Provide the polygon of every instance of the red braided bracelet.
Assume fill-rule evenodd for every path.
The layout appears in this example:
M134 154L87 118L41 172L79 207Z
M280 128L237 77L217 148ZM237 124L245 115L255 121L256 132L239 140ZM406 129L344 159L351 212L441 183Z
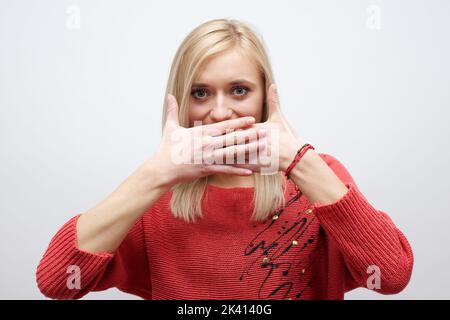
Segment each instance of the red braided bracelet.
M288 167L285 173L285 175L288 179L289 177L290 172L293 168L301 159L306 152L310 149L314 150L315 149L312 145L308 144L304 144L297 152L296 157L295 155L294 159Z

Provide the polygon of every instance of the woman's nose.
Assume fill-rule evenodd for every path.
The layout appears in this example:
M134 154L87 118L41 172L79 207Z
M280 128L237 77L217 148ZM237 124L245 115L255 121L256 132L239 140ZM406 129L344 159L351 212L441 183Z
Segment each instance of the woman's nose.
M232 110L224 100L222 96L218 96L213 107L210 112L210 116L213 121L218 122L230 119L232 115Z

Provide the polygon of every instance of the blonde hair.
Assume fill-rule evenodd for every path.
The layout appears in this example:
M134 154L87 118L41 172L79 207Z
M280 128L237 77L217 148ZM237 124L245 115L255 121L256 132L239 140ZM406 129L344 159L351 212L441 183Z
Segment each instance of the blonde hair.
M262 77L265 88L264 94L266 95L268 88L274 79L267 53L262 40L256 34L248 24L241 21L225 19L216 19L205 22L194 29L183 41L177 51L171 66L165 97L169 94L174 95L179 104L179 114L180 126L189 127L188 111L192 84L199 69L206 60L229 49L238 48L255 62ZM262 175L258 173L253 173L255 184L253 199L254 206L251 220L259 222L266 220L272 212L285 204L284 194L287 182L281 172L270 175ZM179 183L172 187L172 196L170 202L170 207L174 216L188 222L193 221L202 216L202 200L208 181L208 176L185 183ZM264 98L262 121L266 121L268 116L268 108ZM164 103L162 125L164 126L166 120L167 102L165 98Z

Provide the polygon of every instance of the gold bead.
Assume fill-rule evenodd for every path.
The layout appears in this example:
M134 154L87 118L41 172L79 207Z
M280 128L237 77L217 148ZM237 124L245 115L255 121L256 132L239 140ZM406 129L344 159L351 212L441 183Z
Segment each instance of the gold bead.
M265 257L263 259L263 263L265 266L268 262L268 259L269 258Z
M306 212L306 214L308 214L312 213L312 209L307 209Z
M301 273L304 274L306 270L304 268L303 270L302 268Z
M297 240L293 240L292 243L292 245L298 245L298 241Z
M273 215L272 219L275 220L276 220L280 217L277 215Z

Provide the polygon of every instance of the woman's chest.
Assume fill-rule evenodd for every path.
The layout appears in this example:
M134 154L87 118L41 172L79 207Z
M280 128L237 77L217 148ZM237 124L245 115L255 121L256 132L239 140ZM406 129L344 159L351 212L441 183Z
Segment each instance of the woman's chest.
M160 285L175 287L181 285L186 288L191 288L190 292L196 292L197 287L202 289L202 295L194 297L201 298L215 297L219 298L274 299L299 298L310 289L314 266L320 259L318 250L320 225L313 212L299 205L292 205L280 211L263 223L230 228L228 223L220 225L217 221L205 220L196 224L189 224L166 221L153 236L148 250L154 262L151 266L153 272L159 275L159 280L164 279Z

